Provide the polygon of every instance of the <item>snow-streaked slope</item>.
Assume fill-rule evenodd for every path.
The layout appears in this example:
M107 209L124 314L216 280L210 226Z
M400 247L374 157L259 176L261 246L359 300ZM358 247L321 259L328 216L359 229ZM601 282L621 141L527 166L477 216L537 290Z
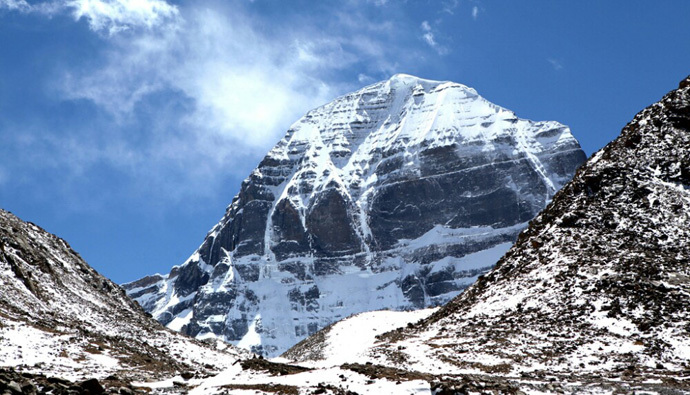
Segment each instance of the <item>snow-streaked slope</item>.
M386 310L361 313L335 323L297 344L281 356L282 359L275 359L276 361L291 362L300 362L302 366L319 367L330 367L337 366L350 362L358 362L370 360L367 353L378 341L377 336L382 334L421 320L439 309L431 308L412 311L392 311Z
M155 275L124 285L129 295L167 326L199 338L219 338L267 355L276 355L333 322L359 312L384 309L408 310L440 305L453 297L487 271L510 246L525 226L572 175L585 156L567 127L556 122L535 122L518 118L514 113L484 100L474 89L457 83L432 81L401 74L342 97L312 111L296 122L247 178L221 221L210 231L200 248L182 265L173 268L169 275Z
M212 347L164 328L127 297L122 289L97 273L82 260L65 241L46 232L34 224L24 222L7 212L0 209L0 367L10 367L27 372L36 372L76 380L92 377L101 378L115 374L126 379L152 380L186 371L215 372L228 366L246 354L227 345Z

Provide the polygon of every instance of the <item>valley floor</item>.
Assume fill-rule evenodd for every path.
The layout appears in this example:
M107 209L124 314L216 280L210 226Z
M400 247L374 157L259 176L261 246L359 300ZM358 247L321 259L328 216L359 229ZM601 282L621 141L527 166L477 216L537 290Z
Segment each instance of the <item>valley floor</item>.
M337 323L294 347L282 357L269 360L259 357L242 360L213 377L184 379L179 377L156 383L135 383L136 386L147 387L155 392L166 393L213 394L344 394L455 394L478 393L507 394L576 393L603 394L614 393L679 394L690 393L690 372L653 369L643 371L626 368L604 374L588 371L554 374L545 370L517 373L501 370L499 365L478 365L473 368L453 368L452 373L428 355L419 355L419 372L401 364L383 363L369 353L381 340L381 334L414 324L434 313L437 308L407 312L379 311L359 314Z

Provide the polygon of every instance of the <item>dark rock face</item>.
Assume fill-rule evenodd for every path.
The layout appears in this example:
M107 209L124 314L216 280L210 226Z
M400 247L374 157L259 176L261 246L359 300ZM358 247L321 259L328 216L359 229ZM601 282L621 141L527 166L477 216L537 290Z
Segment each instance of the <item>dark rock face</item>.
M429 81L399 74L388 81L375 84L314 110L294 124L245 181L222 220L212 229L197 252L158 284L157 291L147 280L124 285L131 296L168 327L202 338L217 336L274 356L310 333L340 318L362 311L385 308L406 309L442 304L452 298L490 268L552 196L570 178L585 156L567 127L555 122L535 122L519 119L512 112L489 103L470 88L456 83ZM246 299L246 290L252 291L256 299Z
M290 203L289 199L283 199L277 204L271 219L273 224L273 231L276 236L277 242L272 249L277 261L284 261L291 257L297 257L308 253L310 248L309 236L302 224L300 215L297 209Z
M690 205L690 77L661 100L639 113L622 131L619 137L596 154L578 170L573 180L557 193L550 204L519 237L516 244L497 264L495 269L426 320L411 328L386 334L381 340L391 342L375 350L381 360L398 361L406 359L405 345L425 339L425 348L415 348L417 353L426 353L426 360L443 361L462 369L491 361L501 361L512 375L519 371L531 378L547 373L575 380L595 376L626 382L659 382L661 387L689 389L682 378L690 365Z
M527 160L523 160L507 164L489 165L473 171L447 174L440 170L435 174L430 174L424 178L419 178L382 186L374 196L371 207L370 218L372 233L379 247L385 249L391 248L401 239L416 239L438 224L446 224L453 228L469 228L479 226L492 226L498 228L504 228L529 221L538 211L540 207L534 202L527 201L521 193L510 187L512 181L531 189L522 192L535 196L547 196L547 190L543 183L532 170ZM474 197L464 191L483 191Z
M306 224L311 233L313 250L318 256L349 255L362 251L361 241L355 231L353 220L350 216L352 209L346 200L335 188L324 190L313 202L313 206L309 208L306 218Z
M180 268L177 275L178 280L174 284L176 293L183 297L189 295L201 286L207 283L209 278L209 274L203 271L199 266L188 265Z

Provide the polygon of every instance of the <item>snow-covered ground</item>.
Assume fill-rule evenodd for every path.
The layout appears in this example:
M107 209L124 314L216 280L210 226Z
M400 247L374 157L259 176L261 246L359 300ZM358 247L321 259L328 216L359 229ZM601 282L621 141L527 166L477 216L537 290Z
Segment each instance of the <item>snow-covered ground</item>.
M376 336L425 318L438 309L425 309L414 311L375 311L358 314L338 322L323 331L324 336L319 359L302 361L299 365L313 370L287 375L277 375L265 372L243 368L240 363L235 364L215 376L209 378L184 380L181 376L158 382L142 382L135 385L161 390L173 387L173 382L184 383L190 394L209 394L230 392L236 394L274 393L283 385L283 392L288 387L301 393L307 393L322 388L332 394L335 388L362 394L407 394L432 395L431 385L428 381L419 379L405 380L375 379L341 366L347 363L365 363L368 359L366 354L377 341ZM269 361L274 363L295 364L295 360L285 357L277 357Z
M349 363L366 361L370 360L368 353L377 342L377 336L396 329L404 327L409 323L417 322L433 313L437 308L410 311L390 311L386 310L361 313L333 324L320 332L319 336L315 336L318 340L318 344L301 346L301 344L290 350L281 358L276 358L272 361L289 363L300 362L302 366L319 367L331 367ZM304 355L301 351L307 351Z
M428 395L432 394L429 382L422 380L415 380L407 381L373 380L366 376L349 370L336 367L330 368L323 368L299 374L280 376L272 376L267 374L241 370L241 366L237 365L210 379L197 381L192 380L188 383L190 387L195 387L188 393L199 395L221 393L230 389L232 394L256 394L261 384L273 386L283 385L293 387L305 393L318 389L320 383L323 387L330 386L361 394L375 394L386 395L409 394ZM242 390L243 385L249 389Z

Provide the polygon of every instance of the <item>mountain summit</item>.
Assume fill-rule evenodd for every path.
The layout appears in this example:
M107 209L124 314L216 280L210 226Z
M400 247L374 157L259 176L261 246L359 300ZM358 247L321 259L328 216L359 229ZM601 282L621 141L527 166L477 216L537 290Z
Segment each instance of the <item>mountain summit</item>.
M511 247L517 236L570 177L586 157L567 127L557 122L535 122L518 118L514 113L484 100L474 89L452 82L437 82L399 74L313 110L297 121L247 178L219 223L209 232L199 249L182 265L174 267L168 275L153 275L125 285L128 294L168 327L199 338L216 337L267 355L276 355L303 338L333 322L358 312L380 309L413 309L446 303L483 274Z

